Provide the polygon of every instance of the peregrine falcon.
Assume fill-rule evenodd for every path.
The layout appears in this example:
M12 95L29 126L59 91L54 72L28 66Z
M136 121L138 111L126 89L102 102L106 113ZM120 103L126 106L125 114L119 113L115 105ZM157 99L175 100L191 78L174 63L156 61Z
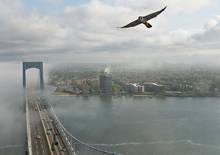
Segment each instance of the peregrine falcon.
M147 21L151 20L151 19L156 17L161 13L167 8L167 6L162 9L156 12L150 14L146 16L139 16L138 19L120 28L128 28L136 26L140 24L144 24L147 28L151 28L153 26Z

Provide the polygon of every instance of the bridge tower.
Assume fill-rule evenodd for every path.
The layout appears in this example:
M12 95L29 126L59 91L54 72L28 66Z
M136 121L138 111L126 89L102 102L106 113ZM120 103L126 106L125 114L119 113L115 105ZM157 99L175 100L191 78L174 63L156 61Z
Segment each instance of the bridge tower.
M43 89L44 87L43 71L43 62L23 62L23 87L26 88L26 70L31 69L29 68L34 68L39 69L40 73L40 88Z

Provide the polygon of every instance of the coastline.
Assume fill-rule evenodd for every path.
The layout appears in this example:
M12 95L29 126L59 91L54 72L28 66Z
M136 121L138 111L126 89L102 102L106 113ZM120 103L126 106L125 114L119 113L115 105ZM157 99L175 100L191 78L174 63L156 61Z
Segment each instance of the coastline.
M79 96L77 94L73 94L65 92L53 92L52 95L57 96Z
M186 97L220 97L220 95L201 95L185 94L113 94L109 96L126 96L141 97L146 97L150 98L157 97L177 97L181 98ZM57 96L62 96L66 97L65 96L69 97L73 96L71 97L80 96L87 96L90 97L88 96L100 95L98 94L85 94L87 95L81 94L75 94L68 92L58 92L54 91L52 94L52 95Z

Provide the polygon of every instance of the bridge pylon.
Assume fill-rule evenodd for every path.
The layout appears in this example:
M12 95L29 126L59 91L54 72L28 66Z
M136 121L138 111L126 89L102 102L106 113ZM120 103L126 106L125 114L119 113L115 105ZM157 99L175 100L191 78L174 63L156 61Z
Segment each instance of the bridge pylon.
M31 69L29 68L34 68L39 69L40 73L40 88L43 89L44 89L44 85L43 72L43 62L23 62L23 88L26 88L26 70Z

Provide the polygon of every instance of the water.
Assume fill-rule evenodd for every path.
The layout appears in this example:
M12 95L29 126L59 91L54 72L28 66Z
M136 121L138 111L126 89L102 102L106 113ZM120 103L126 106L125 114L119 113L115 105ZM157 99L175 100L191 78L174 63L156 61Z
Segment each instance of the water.
M21 82L21 78L20 74L18 74L20 70L21 72L20 65L21 64L0 64L0 71L1 69L0 78L0 155L21 155L25 154L25 144L26 132L25 115L25 111L24 107L22 87Z
M105 98L97 96L89 97L61 97L50 95L49 100L54 106L57 114L64 124L67 129L74 135L84 141L91 144L95 144L99 147L108 147L115 151L124 153L127 155L220 155L220 98L154 98L152 99L144 97L119 97ZM26 129L24 108L22 92L21 75L21 64L14 64L10 66L7 64L0 64L1 73L0 78L0 143L0 155L20 155L24 154L25 148Z
M65 126L73 135L86 142L101 147L107 147L115 151L121 152L128 155L177 155L220 155L220 98L173 98L175 97L163 98L131 97L113 97L108 98L96 96L88 97L72 97L50 96L49 100L54 106L57 114Z
M26 126L25 107L23 95L22 76L22 63L0 63L0 71L1 69L0 76L0 155L24 155L26 148ZM26 72L27 78L27 83L29 87L31 81L34 81L34 85L39 85L39 80L35 80L39 78L38 70L34 69L31 69Z

